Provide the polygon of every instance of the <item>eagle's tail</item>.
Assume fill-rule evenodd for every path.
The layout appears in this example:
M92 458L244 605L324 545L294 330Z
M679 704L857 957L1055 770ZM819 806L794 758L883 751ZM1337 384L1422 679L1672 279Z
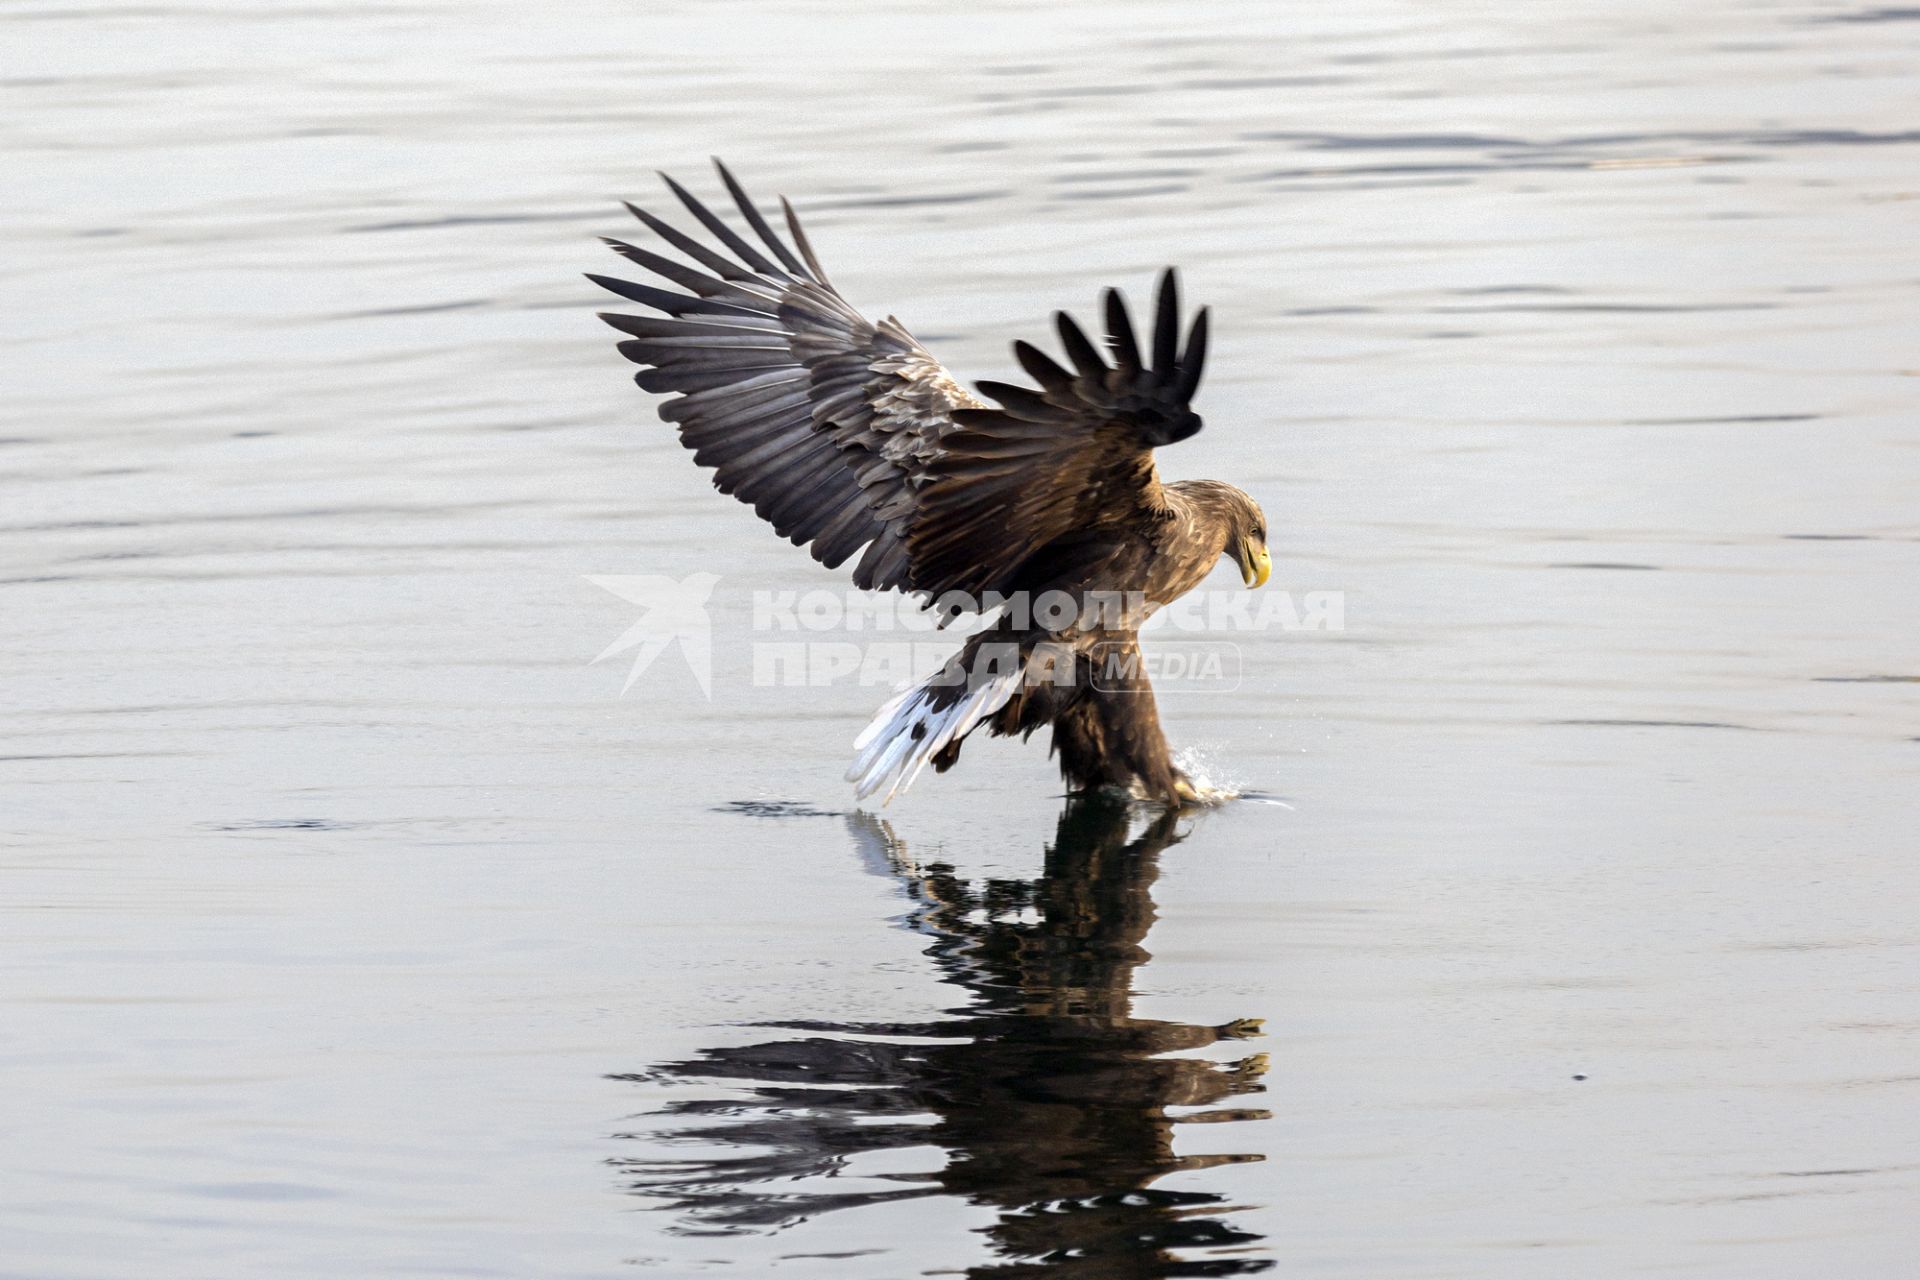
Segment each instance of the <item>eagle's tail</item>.
M882 805L909 787L923 768L949 747L955 748L970 731L1004 707L1021 686L1025 671L1017 662L1009 670L958 686L952 681L952 667L888 700L854 742L858 755L845 776L856 785L856 794L862 801L885 787Z

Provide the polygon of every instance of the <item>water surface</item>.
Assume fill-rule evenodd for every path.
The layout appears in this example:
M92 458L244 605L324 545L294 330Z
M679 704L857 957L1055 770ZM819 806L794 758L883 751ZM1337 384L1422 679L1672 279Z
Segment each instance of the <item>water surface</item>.
M1898 1272L1920 1242L1915 787L1920 739L1915 308L1916 35L1912 11L1837 3L1299 6L695 4L17 6L1 56L10 183L0 438L0 912L1 1275L61 1280L114 1276L1151 1275L1790 1277ZM964 377L1007 377L1007 342L1175 260L1216 321L1201 436L1165 454L1166 473L1242 483L1274 519L1275 589L1344 592L1346 629L1254 635L1236 693L1168 693L1164 718L1216 778L1281 799L1178 819L1064 808L1041 745L983 744L880 816L856 813L839 774L879 688L754 689L751 593L838 582L707 487L626 377L580 273L609 265L593 236L635 233L615 198L658 199L655 166L702 184L709 152L798 205L837 284L871 314L897 313ZM716 572L712 699L672 653L621 699L622 663L590 664L634 615L587 576Z

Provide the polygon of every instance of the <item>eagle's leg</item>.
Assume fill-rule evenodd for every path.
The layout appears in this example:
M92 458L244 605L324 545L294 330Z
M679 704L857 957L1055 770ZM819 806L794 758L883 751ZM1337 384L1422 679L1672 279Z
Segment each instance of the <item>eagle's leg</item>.
M1139 658L1137 642L1130 639L1122 643L1102 645L1076 697L1055 715L1053 743L1064 777L1074 789L1139 786L1149 796L1176 807L1201 800L1186 774L1172 762L1171 749L1160 726L1154 694Z
M1050 723L1053 728L1052 747L1070 791L1137 790L1174 808L1205 802L1186 774L1175 765L1159 721L1154 695L1134 636L1087 637L1069 662L1062 666L1056 656L1035 667L1035 646L1058 641L1048 636L1022 638L1019 653L1028 680L982 725L995 736L1025 736ZM984 631L971 639L954 661L959 671L973 671L982 642L1001 633ZM942 773L956 764L966 735L948 741L929 760ZM958 701L966 686L950 682L929 697L935 707ZM1071 675L1062 684L1037 676L1040 672Z

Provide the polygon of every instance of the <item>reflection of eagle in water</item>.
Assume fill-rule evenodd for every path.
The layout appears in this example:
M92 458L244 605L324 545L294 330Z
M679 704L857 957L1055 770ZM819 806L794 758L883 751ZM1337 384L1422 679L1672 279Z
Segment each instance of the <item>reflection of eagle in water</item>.
M1257 1018L1208 1027L1135 1014L1136 970L1150 958L1143 944L1157 915L1151 894L1162 850L1179 839L1176 814L1163 813L1136 836L1126 804L1099 797L1068 803L1038 878L970 883L944 863L918 864L884 822L866 813L848 818L854 837L873 869L896 879L913 904L904 923L925 935L942 980L968 991L968 1005L927 1022L782 1023L788 1034L704 1052L624 1079L673 1086L653 1155L616 1159L634 1190L683 1215L683 1229L702 1233L778 1229L830 1212L945 1195L994 1212L983 1234L1001 1260L963 1272L980 1280L1046 1276L1058 1280L1131 1280L1252 1274L1270 1269L1254 1234L1237 1225L1217 1168L1259 1160L1258 1154L1175 1152L1178 1129L1268 1118L1239 1100L1264 1089L1265 1054L1225 1062L1194 1054L1259 1034ZM861 1172L863 1155L941 1149L920 1171ZM1184 1186L1155 1185L1177 1173Z
M1151 450L1195 435L1202 422L1189 406L1204 364L1208 318L1203 308L1182 340L1173 272L1161 276L1149 349L1143 351L1121 295L1106 293L1106 356L1067 315L1055 315L1067 366L1022 341L1013 351L1037 388L980 382L997 409L971 395L894 319L870 323L831 286L789 205L783 203L791 244L779 237L723 166L720 173L758 247L669 178L671 190L727 251L722 253L639 208L632 212L698 267L616 240L615 251L689 293L596 276L595 282L668 318L607 314L644 390L673 395L660 409L723 492L736 496L829 568L860 554L852 573L858 587L919 593L945 619L1010 603L993 627L976 634L942 673L890 701L857 743L861 751L849 775L863 798L885 787L888 799L928 764L949 768L968 733L983 723L996 735L1027 734L1050 723L1063 774L1074 788L1132 787L1173 805L1199 798L1169 753L1140 656L1136 631L1147 615L1195 588L1227 553L1255 586L1271 572L1263 513L1243 491L1217 481L1160 482Z

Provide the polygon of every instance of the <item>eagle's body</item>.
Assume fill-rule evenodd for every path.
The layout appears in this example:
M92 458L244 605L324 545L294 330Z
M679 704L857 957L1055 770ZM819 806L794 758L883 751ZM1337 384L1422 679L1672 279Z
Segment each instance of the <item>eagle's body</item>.
M779 239L723 167L721 174L764 253L669 179L676 196L734 255L729 258L637 208L633 213L705 270L616 241L613 248L691 294L594 276L607 289L665 313L666 319L607 314L645 390L678 394L660 409L716 481L829 568L853 559L857 586L920 593L944 619L1003 608L995 624L972 637L944 672L890 701L856 743L862 751L849 775L863 798L886 785L889 799L929 763L947 769L974 727L1012 735L1051 724L1063 774L1075 788L1131 787L1175 805L1196 797L1171 759L1140 657L1137 631L1148 615L1200 584L1224 553L1234 557L1251 585L1267 578L1264 516L1241 490L1211 480L1161 484L1151 450L1197 433L1201 422L1188 406L1205 358L1206 312L1198 314L1182 347L1171 271L1161 278L1150 360L1141 350L1120 295L1106 294L1110 365L1070 318L1055 316L1070 362L1065 368L1024 342L1014 352L1039 389L979 383L998 409L971 395L892 317L876 325L857 314L828 282L789 206L785 210L793 244Z

